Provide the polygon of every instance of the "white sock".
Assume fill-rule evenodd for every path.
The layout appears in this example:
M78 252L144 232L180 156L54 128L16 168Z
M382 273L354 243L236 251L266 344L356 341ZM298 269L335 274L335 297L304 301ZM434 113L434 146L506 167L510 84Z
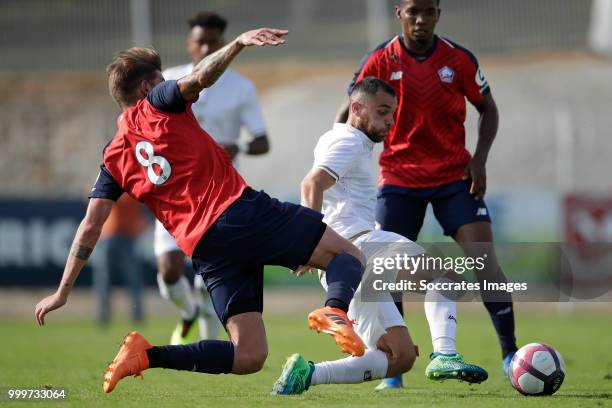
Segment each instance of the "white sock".
M220 326L220 321L214 309L211 298L202 278L199 274L196 274L194 278L194 293L199 312L199 316L198 320L200 339L217 339L218 337Z
M348 357L340 360L321 362L316 364L311 381L311 385L328 384L346 384L361 383L365 381L384 378L387 372L388 362L386 354L379 350L366 350L364 355L360 357Z
M162 298L169 300L178 308L182 319L186 320L190 320L194 318L197 310L195 300L194 300L191 287L188 281L184 275L176 282L173 284L169 284L165 283L161 275L157 274L157 281Z
M446 354L452 354L456 353L456 333L457 315L456 302L448 299L441 292L430 290L426 292L424 307L426 316L430 330L434 352L438 352ZM433 280L434 283L445 281L442 279Z

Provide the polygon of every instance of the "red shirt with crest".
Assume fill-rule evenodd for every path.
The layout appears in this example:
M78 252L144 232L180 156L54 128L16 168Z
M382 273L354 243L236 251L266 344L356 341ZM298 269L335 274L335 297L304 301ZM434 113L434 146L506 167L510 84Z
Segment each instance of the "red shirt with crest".
M349 90L360 80L370 75L384 80L394 88L398 96L398 107L395 118L396 122L384 143L384 149L380 157L381 171L378 184L415 188L424 188L444 185L461 179L471 156L465 147L466 98L473 104L480 104L490 91L488 83L479 68L476 58L467 50L444 38L436 36L431 49L424 54L416 55L406 48L401 37L397 36L381 45L364 57Z

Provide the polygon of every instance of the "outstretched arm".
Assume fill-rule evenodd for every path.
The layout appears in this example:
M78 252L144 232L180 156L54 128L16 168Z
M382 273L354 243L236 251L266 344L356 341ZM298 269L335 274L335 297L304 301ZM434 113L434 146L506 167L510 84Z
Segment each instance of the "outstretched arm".
M312 209L316 211L321 212L323 200L323 195L324 191L332 187L336 182L336 180L321 168L313 168L304 178L301 184L301 205ZM317 269L306 266L301 266L292 272L292 273L298 276L301 276L307 273L316 273Z
M68 296L76 280L94 248L100 236L103 226L111 211L114 202L109 199L92 198L89 203L86 214L77 231L70 251L59 287L55 293L43 299L36 305L35 312L36 319L39 325L44 325L44 318L47 313L61 307L67 302Z
M251 46L262 46L269 45L276 46L284 44L285 40L282 38L289 32L285 30L267 28L261 28L243 33L234 40L221 49L200 61L191 73L177 81L180 92L184 99L188 101L194 100L202 90L213 85L226 69L235 57L244 47Z

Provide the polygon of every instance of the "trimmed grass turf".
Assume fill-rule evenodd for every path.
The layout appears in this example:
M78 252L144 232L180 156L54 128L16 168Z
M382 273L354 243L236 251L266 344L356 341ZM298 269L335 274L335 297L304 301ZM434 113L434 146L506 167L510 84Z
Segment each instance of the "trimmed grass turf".
M59 406L96 406L147 407L151 406L258 407L290 406L295 407L336 407L357 406L396 407L400 406L419 407L443 406L496 407L516 406L527 407L592 407L612 406L612 355L609 348L612 343L612 316L581 313L564 318L540 312L518 314L518 332L520 345L537 340L556 346L565 358L567 374L563 387L552 397L523 397L513 390L501 373L501 361L493 329L483 308L483 312L459 313L459 349L468 361L484 366L491 377L484 384L471 386L453 381L434 383L424 378L424 370L431 347L424 315L408 316L409 327L416 344L420 345L421 355L412 371L405 378L406 389L384 393L374 393L375 382L356 385L314 387L302 396L286 397L270 397L268 393L286 357L293 352L299 352L310 360L334 359L343 357L329 336L307 330L305 315L273 316L266 318L270 353L263 372L247 376L216 376L167 370L151 370L144 373L145 380L128 378L121 381L113 393L106 395L101 390L103 369L114 355L123 336L133 327L120 322L105 330L85 321L61 321L59 316L50 316L44 329L36 327L33 321L14 321L0 320L0 388L37 388L47 385L69 388L69 399ZM138 329L154 344L166 343L175 322L165 319L152 322ZM1 406L42 406L28 403L8 404L0 399Z

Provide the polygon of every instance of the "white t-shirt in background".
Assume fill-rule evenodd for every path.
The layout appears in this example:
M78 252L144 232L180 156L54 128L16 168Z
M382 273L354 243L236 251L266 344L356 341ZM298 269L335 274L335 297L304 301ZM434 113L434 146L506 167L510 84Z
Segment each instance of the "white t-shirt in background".
M215 83L209 88L204 89L200 94L198 100L192 105L192 109L198 121L204 130L219 143L235 143L239 140L241 128L244 126L252 137L260 136L266 133L266 126L258 100L255 88L251 81L228 68ZM166 69L163 73L165 80L177 80L192 72L194 64L187 64Z

